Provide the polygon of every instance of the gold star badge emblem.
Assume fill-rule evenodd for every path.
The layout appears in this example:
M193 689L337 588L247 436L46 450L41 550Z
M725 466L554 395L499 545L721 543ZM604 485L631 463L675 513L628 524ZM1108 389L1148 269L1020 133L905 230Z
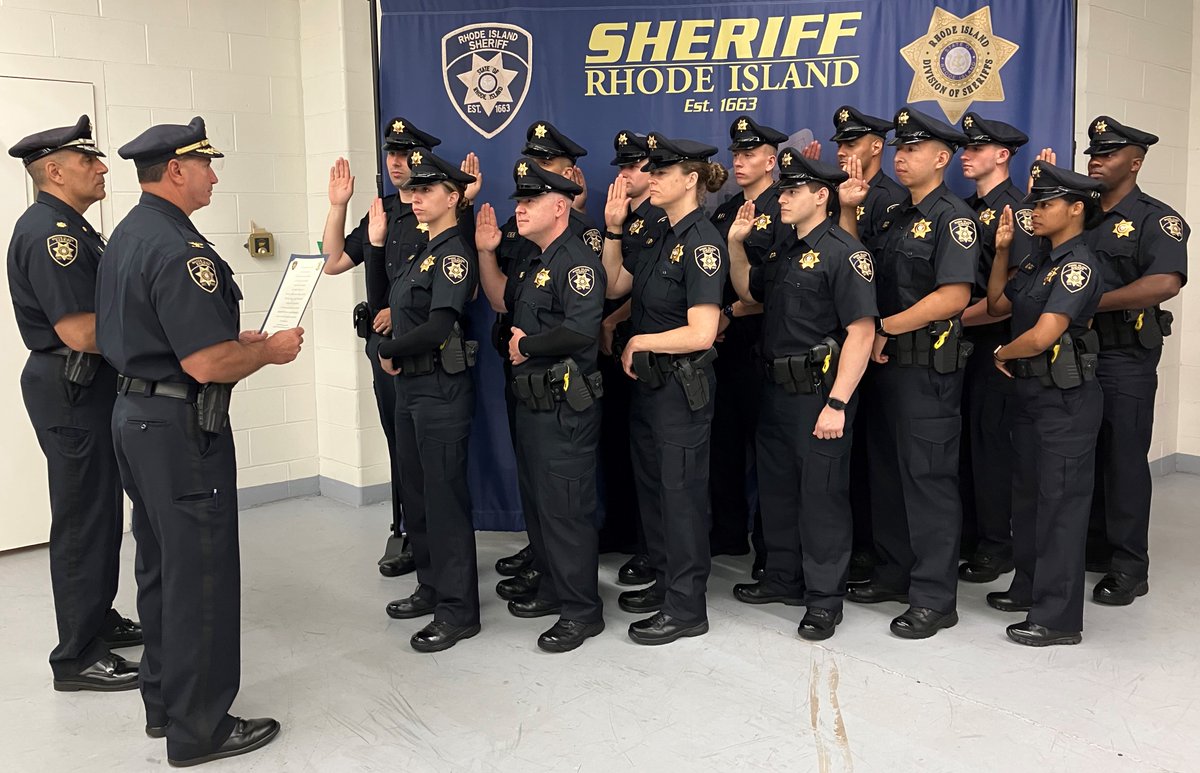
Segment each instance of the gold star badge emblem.
M1135 226L1128 220L1122 220L1114 225L1113 232L1118 238L1126 238L1136 230Z
M547 135L547 130L544 125L538 124L534 129L534 134L538 139L543 138Z
M806 270L812 270L820 262L819 257L819 252L810 250L802 255L799 262L800 268Z
M618 145L622 146L626 145L628 141L628 137L626 133L621 133L618 137Z
M1058 273L1059 270L1057 266L1051 269L1043 279L1043 285L1049 285L1053 280Z
M844 123L848 121L850 117L849 111L843 108L838 114L838 118L839 122Z
M748 122L745 118L738 121L736 129L739 131L746 131L748 128Z
M759 216L754 222L756 230L766 230L771 224L771 217L765 213Z
M897 119L897 123L902 126L907 124L909 120L909 114L905 111L901 111L898 115Z
M429 254L422 262L419 267L420 272L426 272L430 270L433 266L435 264L435 260L433 256Z
M963 121L963 128L969 128L973 127L974 123L973 117L967 116Z
M534 283L537 288L542 288L547 284L550 278L550 271L546 268L542 268L537 274L534 279Z
M400 120L395 120L392 125L392 129L393 133L400 133L405 131L405 124Z
M679 263L682 257L683 251L683 244L677 244L673 249L669 256L669 260L674 263Z
M926 33L899 51L914 73L907 99L909 103L930 100L937 102L952 124L975 102L1001 102L1005 99L1000 70L1020 47L992 32L991 6L985 5L972 14L961 18L939 7L935 9Z
M1102 120L1098 120L1094 127L1096 133L1103 133L1107 131L1108 127L1106 122Z
M789 152L785 152L781 158L781 166L790 166L793 158Z
M932 223L925 219L921 219L913 224L911 230L911 236L915 238L922 239L926 237L932 230Z
M860 221L865 213L865 206L859 204L856 208L856 221Z
M996 217L996 213L994 209L988 208L979 214L980 221L985 225L990 225Z
M524 162L518 163L517 170L516 170L518 175L523 177L528 175L528 165Z
M658 141L656 135L650 134L647 139L647 145L649 149L656 149L658 145Z
M423 155L418 151L414 151L410 156L410 166L413 166L421 164L423 160Z
M640 233L644 226L644 219L639 219L632 223L629 230L631 235L636 235Z
M417 230L423 233L428 233L429 229L428 223L418 223Z
M1030 174L1031 178L1035 180L1039 178L1042 171L1040 165L1034 165L1031 169Z

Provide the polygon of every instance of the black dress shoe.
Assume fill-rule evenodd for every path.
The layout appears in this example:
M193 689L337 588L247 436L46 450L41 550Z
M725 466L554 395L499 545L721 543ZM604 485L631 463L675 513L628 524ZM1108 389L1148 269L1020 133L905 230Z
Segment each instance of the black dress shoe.
M165 724L161 725L153 725L147 724L145 727L145 733L148 737L157 739L161 738L165 738L167 729Z
M461 640L473 637L480 632L481 628L479 624L464 626L458 626L445 622L435 620L413 635L409 641L414 650L424 653L440 652L448 649Z
M872 576L876 561L874 556L869 552L860 551L852 553L849 565L848 584L861 584L869 582Z
M436 610L436 599L432 593L423 592L420 588L408 597L392 601L387 605L386 610L388 616L394 619L411 619L431 614Z
M961 581L973 583L991 583L1007 572L1013 571L1014 565L1012 558L1006 559L1002 557L979 553L958 567L958 575Z
M765 576L766 560L766 556L757 554L752 565L751 578L752 580L757 581L761 580Z
M733 586L733 595L739 601L749 604L757 604L780 603L791 606L800 606L804 604L803 593L790 592L783 588L766 584L762 582L754 583L740 583Z
M54 690L63 692L86 691L115 692L136 689L138 685L138 663L129 661L116 654L108 653L96 662L73 675L54 679Z
M1122 606L1132 604L1135 599L1148 593L1148 581L1144 579L1138 579L1128 574L1110 571L1094 588L1093 597L1096 602L1107 605Z
M992 592L987 594L986 599L986 603L991 607L1000 611L1007 612L1027 612L1032 608L1032 604L1023 602L1010 595L1008 591L1002 592Z
M872 582L863 584L853 585L848 588L846 599L855 603L869 604L893 601L903 603L909 602L907 592L894 590L882 587Z
M496 592L499 597L507 601L524 601L533 599L537 594L542 577L541 573L531 568L521 570L516 576L499 581L496 587Z
M659 612L650 618L630 624L628 634L635 643L646 645L659 645L673 642L680 638L699 636L708 632L709 628L708 620L704 620L696 624L683 624L670 616Z
M141 625L131 619L120 616L114 613L110 613L111 624L101 637L110 648L124 648L144 645Z
M1027 621L1007 626L1006 633L1008 638L1017 643L1035 647L1059 645L1070 645L1079 644L1082 639L1081 632L1074 632L1058 631Z
M398 554L385 555L378 561L378 566L381 576L394 577L409 574L416 570L415 558L412 552L412 547L405 538L403 550Z
M618 569L617 581L621 585L644 585L654 582L656 574L649 561L649 557L645 555L635 555Z
M910 607L907 611L893 620L890 626L891 630L896 636L907 639L923 639L931 637L942 629L952 627L958 623L959 619L956 611L941 613L928 608Z
M639 613L656 612L661 608L665 600L665 592L661 591L656 584L640 590L622 592L618 597L618 606L624 611L632 613Z
M182 759L168 758L169 765L173 767L188 767L216 760L248 753L264 746L276 737L280 729L280 724L277 720L270 718L242 719L238 717L232 733L216 751L205 755Z
M588 638L599 635L605 628L603 620L592 623L570 620L559 620L549 629L540 635L537 642L537 646L544 651L558 653L566 652L576 649Z
M527 600L508 602L508 611L514 616L520 618L534 618L559 614L561 610L561 603L534 598Z
M809 607L801 621L798 627L798 633L801 638L812 641L824 640L833 636L837 625L841 623L843 619L842 611L815 607Z
M516 577L521 571L530 567L533 561L532 545L528 545L523 548L513 555L501 558L496 561L495 568L500 575L508 577Z

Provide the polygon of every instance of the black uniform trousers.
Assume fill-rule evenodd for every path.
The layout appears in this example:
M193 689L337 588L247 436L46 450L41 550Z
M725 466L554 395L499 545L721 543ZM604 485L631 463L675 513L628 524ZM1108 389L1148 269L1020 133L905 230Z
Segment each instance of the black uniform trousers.
M1033 604L1027 620L1058 631L1082 631L1085 581L1084 560L1088 520L1091 504L1097 439L1104 402L1099 382L1091 380L1072 390L1045 387L1035 380L1021 379L1016 385L1019 404L1013 427L1016 475L1012 482L1012 524L1015 573L1009 594L1020 602Z
M437 603L433 619L460 627L479 623L479 601L475 538L467 471L468 442L474 406L474 389L470 372L448 375L438 367L430 375L396 375L396 440L400 480L419 586L417 593L432 593Z
M758 402L762 385L762 370L752 349L761 336L761 316L733 319L725 332L724 340L716 344L719 356L712 366L719 387L713 399L710 487L712 512L711 549L713 553L743 554L747 552L747 535L752 529L747 483L754 474L755 429L758 419ZM755 523L761 523L760 509L754 513Z
M1089 540L1089 553L1099 559L1109 557L1109 569L1143 579L1148 576L1149 562L1148 544L1152 486L1148 457L1153 431L1154 407L1158 382L1157 372L1158 356L1136 363L1101 353L1097 374L1103 393L1103 417L1099 436Z
M963 373L940 374L926 367L900 367L893 358L889 364L872 366L876 409L869 435L872 483L873 531L880 562L872 580L883 588L908 592L910 605L948 614L956 608L957 572L962 514L958 480L958 465Z
M601 406L597 402L584 412L576 412L565 403L557 403L553 411L535 411L522 404L517 405L516 430L518 481L528 533L536 555L541 556L548 574L539 585L538 599L562 604L562 619L593 623L602 620L602 604L598 592L598 534L595 524L597 501L597 448L600 434Z
M820 394L788 394L781 385L766 383L761 392L761 411L757 434L758 477L767 555L764 583L792 593L803 592L806 606L840 610L846 589L853 534L849 496L851 433L858 400L847 403L844 437L830 440L818 439L812 433L826 400Z
M852 432L850 463L850 502L853 531L853 553L867 555L874 559L875 550L872 524L873 520L871 504L871 471L869 457L869 427L876 412L877 401L873 397L873 368L869 368L860 381L856 393L858 397L858 407Z
M1007 322L967 328L968 337L975 345L975 353L968 358L964 374L963 405L963 436L961 446L960 483L963 505L963 555L984 555L1005 560L1012 556L1011 523L1011 483L1013 472L1013 448L1011 428L1018 405L1013 382L996 368L990 354L998 346L1013 339L1007 332Z
M149 725L167 725L167 752L172 759L208 754L225 741L235 724L228 712L240 686L240 580L236 464L232 431L228 427L218 436L200 431L194 404L163 396L146 397L137 392L117 397L111 427L122 481L133 504L133 533L137 543L136 570L139 612L145 645L138 677Z
M396 447L395 411L396 401L395 378L382 369L378 356L378 349L383 337L373 333L366 343L365 352L371 366L374 393L378 412L387 443L391 470L392 534L397 538L405 532L406 525L403 519L403 501L399 477Z
M706 590L711 564L709 538L711 520L709 508L709 448L713 401L698 411L691 410L681 384L672 375L660 389L652 389L640 381L636 382L631 409L631 449L640 510L650 561L656 572L656 586L666 594L662 612L686 624L696 624L707 619ZM715 379L707 369L711 392L716 392Z
M645 553L645 541L639 517L632 462L630 455L630 403L632 398L633 382L625 375L619 358L601 354L598 360L598 366L603 378L604 392L599 444L600 472L605 510L605 517L599 533L599 551Z
M113 450L111 424L117 374L106 362L101 365L90 387L69 384L64 377L65 356L32 351L20 377L23 400L47 463L51 517L49 548L51 579L59 641L48 658L55 677L69 677L93 664L110 651L101 637L112 621L107 618L117 591L123 503L119 471Z

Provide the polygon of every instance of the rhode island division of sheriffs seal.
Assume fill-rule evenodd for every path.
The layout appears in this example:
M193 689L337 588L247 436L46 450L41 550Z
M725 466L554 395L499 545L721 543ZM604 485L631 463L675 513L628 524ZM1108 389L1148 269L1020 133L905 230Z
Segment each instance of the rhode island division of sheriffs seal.
M532 37L528 31L515 25L500 23L477 23L455 29L442 37L442 67L444 84L451 103L462 119L485 138L495 137L514 119L521 107L529 90L532 71Z
M934 12L926 34L900 50L900 54L913 70L914 74L907 101L911 103L930 100L937 101L950 122L955 124L974 102L1004 101L1004 93L1000 70L1019 48L1015 43L996 36L992 30L990 6L984 7L962 19L939 7Z

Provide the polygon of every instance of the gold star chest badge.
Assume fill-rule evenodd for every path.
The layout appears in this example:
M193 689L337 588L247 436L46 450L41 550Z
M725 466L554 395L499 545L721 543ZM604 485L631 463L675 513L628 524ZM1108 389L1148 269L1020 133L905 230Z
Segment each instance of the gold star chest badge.
M1058 273L1059 269L1056 265L1055 267L1051 268L1043 280L1043 285L1047 285L1051 284Z
M541 268L534 278L534 286L540 289L544 287L550 281L550 271L546 268Z
M979 218L982 223L990 226L996 216L995 209L989 208L983 211L979 214Z
M800 268L804 270L811 270L815 268L820 261L819 256L820 252L809 250L811 251L806 252L800 257L799 264Z
M1113 226L1113 233L1119 238L1128 238L1136 229L1132 222L1128 220L1121 220Z
M672 250L669 256L670 263L680 263L684 249L682 244L677 244Z
M631 235L635 235L639 234L642 230L644 226L644 220L639 218L638 220L634 221L631 225L629 230Z
M856 221L861 220L865 213L865 205L858 205L856 208Z
M416 227L418 231L423 233L428 234L429 230L429 225L426 223L419 223Z
M932 223L926 219L921 219L913 223L910 233L913 238L923 239L932 232Z
M765 213L758 216L755 221L755 226L756 230L765 230L770 226L772 221L770 216Z
M435 259L432 255L428 255L420 264L419 269L422 272L428 272L432 268L435 263Z

